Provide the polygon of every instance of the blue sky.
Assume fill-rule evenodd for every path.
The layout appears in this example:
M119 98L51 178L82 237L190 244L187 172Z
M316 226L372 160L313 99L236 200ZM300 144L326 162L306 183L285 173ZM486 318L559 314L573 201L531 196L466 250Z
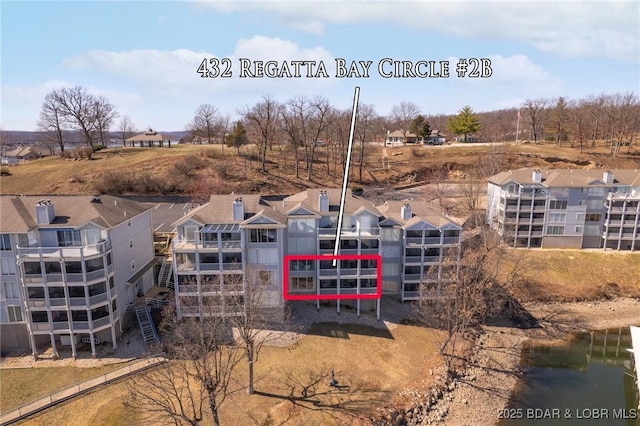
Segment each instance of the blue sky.
M338 107L350 108L355 86L361 86L360 103L372 104L379 114L388 114L394 105L406 100L416 103L424 114L454 113L468 103L476 112L519 106L528 98L565 96L576 100L592 94L640 91L640 2L544 1L352 1L348 2L276 1L197 2L159 1L13 2L1 1L1 97L0 126L6 130L35 130L42 99L53 89L79 85L110 99L121 115L128 115L139 129L183 130L199 104L210 103L234 117L238 109L256 102L266 93L283 102L296 95L325 95ZM241 57L256 61L314 60L325 64L330 78L240 78L237 66ZM376 69L380 59L450 61L449 78L382 78ZM458 78L455 71L458 58L490 58L493 75L485 79ZM233 66L231 78L201 78L196 70L204 58L229 58ZM369 78L335 78L335 57L350 61L372 61Z

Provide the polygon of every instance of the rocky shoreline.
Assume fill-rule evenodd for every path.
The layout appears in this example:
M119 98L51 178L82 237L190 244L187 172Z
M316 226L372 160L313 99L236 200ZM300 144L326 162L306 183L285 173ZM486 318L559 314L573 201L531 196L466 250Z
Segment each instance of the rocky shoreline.
M640 299L626 298L588 302L573 302L546 304L540 303L532 303L524 306L539 322L540 328L525 330L509 327L487 326L483 328L483 333L478 337L466 368L461 376L446 384L440 377L437 386L424 393L409 392L413 402L411 408L398 412L388 413L383 424L412 425L442 424L456 426L492 425L498 423L500 410L505 409L522 373L520 366L522 345L529 339L561 339L569 333L635 325L640 325Z

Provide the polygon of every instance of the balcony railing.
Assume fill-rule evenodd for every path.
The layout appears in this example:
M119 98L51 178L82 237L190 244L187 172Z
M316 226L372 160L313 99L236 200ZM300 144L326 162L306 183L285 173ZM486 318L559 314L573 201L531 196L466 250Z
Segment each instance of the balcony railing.
M405 263L407 264L414 263L418 263L418 264L422 262L422 257L420 256L405 256Z
M377 274L377 269L375 268L361 268L360 272L360 276L376 276Z
M200 267L199 265L201 271L215 270L219 270L219 263L200 263Z
M110 319L108 315L107 316L94 320L93 321L93 327L96 328L102 327L106 325L110 325Z
M177 292L180 293L197 293L197 285L183 285L181 284L177 286Z
M343 276L357 276L358 274L358 269L356 268L342 268L340 271L340 275Z
M337 268L333 268L335 269L320 269L319 271L319 275L322 276L337 276Z
M88 281L92 281L98 279L106 279L105 269L101 269L99 270L92 271L86 273L86 280Z
M350 236L357 237L364 236L362 237L378 236L380 232L380 228L344 228L344 226L341 230L341 236ZM318 235L321 237L327 237L331 236L335 237L337 233L337 228L318 228Z
M83 246L69 247L18 247L18 256L21 258L54 258L57 260L61 258L82 258L93 257L99 255L105 255L111 246L109 241L103 241L96 244Z
M100 303L105 302L108 300L108 296L107 293L104 293L96 295L90 297L90 304L93 305Z

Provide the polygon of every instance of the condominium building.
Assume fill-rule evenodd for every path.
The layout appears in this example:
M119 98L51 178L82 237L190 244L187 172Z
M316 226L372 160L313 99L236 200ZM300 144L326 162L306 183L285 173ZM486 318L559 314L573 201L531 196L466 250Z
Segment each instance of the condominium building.
M569 248L601 248L617 250L640 250L640 171L630 169L608 170L555 169L541 170L530 168L498 173L488 179L487 222L501 233L508 242L515 247Z
M177 312L179 316L203 316L212 312L234 314L236 298L242 298L246 287L247 271L257 271L270 282L270 296L265 306L277 312L284 306L284 271L287 270L287 286L289 295L315 296L317 306L324 295L352 295L356 301L335 301L338 312L342 304L355 305L355 309L380 309L379 299L370 301L356 299L361 295L370 295L376 292L380 279L382 294L396 295L402 301L435 295L449 265L455 265L459 258L461 227L428 208L425 202L389 202L378 206L347 191L342 219L338 255L358 255L352 259L319 258L334 255L340 211L340 189L310 189L290 196L232 195L213 195L208 202L175 222L177 234L172 243L173 262ZM381 276L378 275L378 263L381 259Z
M55 355L59 345L69 345L75 358L78 344L83 342L90 345L92 354L96 356L96 343L109 342L115 347L117 338L123 330L123 315L129 304L133 303L137 294L146 292L154 283L153 268L156 262L154 254L150 210L138 203L110 196L60 196L52 195L45 198L32 196L0 196L2 216L0 223L0 273L2 284L0 291L0 328L3 348L30 346L35 357L41 344L50 344Z

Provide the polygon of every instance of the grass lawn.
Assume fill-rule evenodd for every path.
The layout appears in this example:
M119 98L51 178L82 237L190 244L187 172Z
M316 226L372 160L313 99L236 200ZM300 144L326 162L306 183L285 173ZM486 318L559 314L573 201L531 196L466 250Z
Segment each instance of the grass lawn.
M572 300L586 300L617 296L640 297L640 252L620 252L608 251L535 249L531 250L517 249L515 253L523 253L525 265L524 280L514 288L515 294L524 300L547 300L551 301Z
M5 412L61 389L98 376L121 367L125 364L115 364L103 367L93 368L58 367L40 368L0 369L0 411Z
M440 362L434 342L434 330L401 324L391 330L359 325L340 325L333 323L315 324L299 342L289 348L264 347L256 366L256 394L248 397L244 390L235 393L221 406L221 424L249 425L253 424L274 425L284 423L293 425L322 424L354 424L359 417L373 414L374 409L401 402L395 394L409 387L424 388L430 386L432 377L427 370L438 367ZM51 409L23 423L30 425L64 424L69 425L129 424L137 422L135 409L123 403L128 400L125 382L119 382ZM246 364L241 363L235 373L236 379L245 384ZM335 376L342 388L335 389L328 386L331 370L335 370ZM308 387L304 397L303 387Z

